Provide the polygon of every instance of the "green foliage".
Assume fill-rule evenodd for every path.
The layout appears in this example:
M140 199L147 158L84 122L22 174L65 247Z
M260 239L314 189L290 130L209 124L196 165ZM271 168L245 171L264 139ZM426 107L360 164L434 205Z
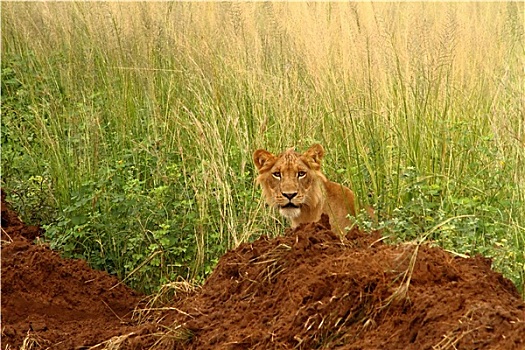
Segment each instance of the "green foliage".
M173 163L167 167L165 182L147 186L149 174L145 171L141 171L132 163L132 154L124 154L116 162L101 164L100 169L95 181L86 181L72 193L70 205L66 206L54 223L45 226L47 238L51 240L51 247L62 251L68 256L88 259L95 268L107 270L125 280L131 285L146 292L154 291L159 285L175 279L178 275L190 278L205 275L226 248L213 233L214 228L206 217L198 217L199 207L195 192L189 189L185 183L179 159L173 159ZM154 162L153 158L144 157L140 160L146 164ZM207 235L199 236L194 233L196 229L204 231ZM205 258L199 250L206 251ZM205 249L205 246L215 248Z
M36 132L30 125L37 123L32 112L34 105L32 99L32 90L38 90L42 88L39 84L29 87L18 79L17 71L24 69L27 62L21 56L13 56L8 60L2 59L1 78L1 104L2 108L1 131L1 150L2 180L8 179L8 186L4 188L13 207L25 221L37 224L48 222L54 218L56 213L56 203L53 196L49 167L34 155L41 155L43 151Z

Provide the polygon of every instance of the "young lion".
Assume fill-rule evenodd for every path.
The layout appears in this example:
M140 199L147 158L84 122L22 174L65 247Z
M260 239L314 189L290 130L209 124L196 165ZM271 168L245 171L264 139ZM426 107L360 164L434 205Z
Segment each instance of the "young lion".
M303 154L296 153L292 147L280 155L276 156L265 150L260 149L254 152L253 157L254 162L259 172L257 182L262 188L263 196L268 204L279 209L280 213L291 220L292 229L302 223L318 221L323 213L328 214L332 228L340 232L352 224L348 217L348 213L355 217L355 202L354 194L348 187L329 181L321 171L321 160L324 154L323 146L315 144Z

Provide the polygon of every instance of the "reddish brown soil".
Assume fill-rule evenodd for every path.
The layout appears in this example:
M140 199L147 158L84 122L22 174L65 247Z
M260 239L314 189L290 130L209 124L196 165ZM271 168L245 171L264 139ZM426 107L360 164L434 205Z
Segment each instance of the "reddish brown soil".
M409 244L394 246L380 243L378 234L366 234L354 229L342 240L329 230L327 218L289 231L285 236L272 239L263 237L252 243L243 244L223 256L215 270L203 286L192 293L182 293L167 303L164 309L152 312L129 324L129 314L138 301L139 296L122 285L109 289L118 282L104 273L92 271L84 262L61 259L46 247L32 244L22 236L25 228L6 213L2 202L2 227L13 241L2 234L2 349L8 344L17 349L28 334L39 341L40 348L72 349L110 341L95 348L146 349L289 349L525 349L525 305L513 284L490 268L490 260L480 257L467 259L453 256L436 247Z
M19 349L27 336L26 342L34 340L33 348L72 349L77 347L97 344L128 330L131 313L140 300L139 294L123 285L115 278L103 272L93 270L82 260L64 259L44 245L31 243L42 233L39 228L32 226L25 226L4 202L4 196L2 192L1 215L2 240L1 255L1 304L2 318L1 333L2 349Z

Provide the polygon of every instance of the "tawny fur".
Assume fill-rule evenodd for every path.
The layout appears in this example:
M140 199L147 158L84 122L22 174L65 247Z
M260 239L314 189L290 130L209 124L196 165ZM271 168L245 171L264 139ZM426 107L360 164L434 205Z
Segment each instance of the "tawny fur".
M278 209L282 215L291 220L291 226L294 228L303 223L318 221L323 213L329 215L331 227L335 230L341 232L352 224L347 215L355 216L355 200L354 193L348 188L342 185L328 180L321 171L321 160L324 155L323 146L316 144L302 154L296 153L292 148L276 156L265 150L260 149L254 152L253 157L254 162L259 172L257 182L261 187L264 198L269 205Z

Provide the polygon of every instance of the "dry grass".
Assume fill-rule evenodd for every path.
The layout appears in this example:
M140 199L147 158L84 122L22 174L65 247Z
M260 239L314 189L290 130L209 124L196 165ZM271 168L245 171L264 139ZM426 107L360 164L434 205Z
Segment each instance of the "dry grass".
M285 258L292 248L285 244L280 244L272 249L258 256L249 263L255 265L260 265L260 272L254 280L254 284L249 287L254 286L259 283L272 283L279 274L286 270L286 264Z
M1 228L0 228L2 233L2 237L4 237L7 239L2 239L0 242L1 242L1 246L8 245L6 244L10 244L14 241L13 240L9 234L5 231L3 227Z
M34 334L30 331L28 330L26 337L24 338L21 346L19 350L33 350L47 348L49 342L43 339L39 336Z
M455 350L458 348L457 345L464 337L473 332L482 328L490 327L486 325L475 326L477 327L471 327L471 324L475 323L476 309L469 309L458 321L458 325L450 331L443 335L443 339L438 343L431 348L434 350Z
M200 287L193 283L191 283L180 278L179 281L166 283L159 288L159 291L147 297L144 306L140 305L134 310L133 317L139 324L152 321L156 322L160 321L159 318L162 311L170 310L187 314L172 306L178 301L183 300L187 297L199 291Z

